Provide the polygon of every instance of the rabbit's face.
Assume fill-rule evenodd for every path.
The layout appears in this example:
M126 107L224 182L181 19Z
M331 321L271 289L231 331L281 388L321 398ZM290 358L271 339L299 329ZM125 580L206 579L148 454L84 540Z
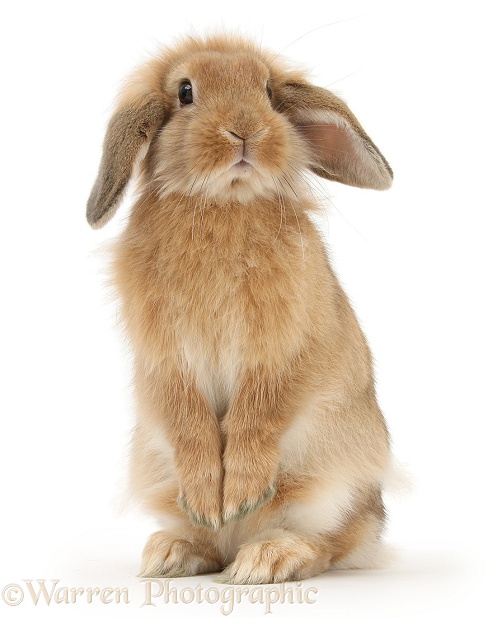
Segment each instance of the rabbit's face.
M222 53L215 51L204 51L197 54L164 76L164 89L170 111L169 118L151 145L149 156L158 192L163 196L176 192L189 196L200 195L218 202L246 202L257 196L285 195L295 190L306 157L305 144L288 119L272 107L272 81L269 68L263 60L243 52Z
M219 36L198 40L189 38L173 49L167 49L135 71L125 85L107 130L99 172L87 204L87 219L94 228L101 227L111 218L122 200L126 188L141 158L139 185L141 190L160 199L174 194L182 199L194 198L204 204L246 203L259 197L280 205L282 200L299 201L308 196L310 190L303 173L310 170L321 177L354 186L382 190L391 186L392 172L386 160L343 101L330 92L309 83L302 71L291 69L276 56L260 50L258 46L238 38Z

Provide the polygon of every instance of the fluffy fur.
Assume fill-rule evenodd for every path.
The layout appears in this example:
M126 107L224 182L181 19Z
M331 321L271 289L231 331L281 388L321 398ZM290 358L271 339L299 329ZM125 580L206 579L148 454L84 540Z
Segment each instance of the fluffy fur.
M131 451L131 489L144 507L168 525L150 538L145 548L141 573L145 576L182 576L223 569L223 582L256 584L301 579L341 565L354 566L352 557L369 555L379 543L385 516L380 490L391 459L386 425L376 402L370 352L351 307L332 270L321 239L309 215L316 206L303 173L310 169L326 178L362 187L385 189L391 184L391 168L345 104L333 94L311 85L303 73L286 67L280 59L241 39L224 36L186 40L145 63L126 82L107 133L100 170L88 204L88 221L96 228L112 217L140 156L139 194L126 228L114 247L113 280L122 302L122 316L134 351L137 418ZM192 85L193 103L181 104L177 90L187 81Z

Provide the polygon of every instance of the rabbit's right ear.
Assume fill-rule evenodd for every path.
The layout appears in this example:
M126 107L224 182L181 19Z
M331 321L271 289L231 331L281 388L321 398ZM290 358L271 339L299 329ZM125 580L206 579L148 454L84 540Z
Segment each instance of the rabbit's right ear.
M125 189L132 175L134 164L143 146L149 143L163 123L166 115L164 102L153 96L143 98L140 102L129 103L118 108L110 120L104 141L102 157L98 174L87 204L87 220L93 228L100 228L111 219L120 203L124 194Z

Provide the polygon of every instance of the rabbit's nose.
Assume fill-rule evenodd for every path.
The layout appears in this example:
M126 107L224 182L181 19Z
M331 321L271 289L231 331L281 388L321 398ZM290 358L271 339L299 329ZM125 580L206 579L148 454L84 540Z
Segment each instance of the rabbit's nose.
M259 129L254 132L238 130L238 133L230 130L226 130L226 134L227 133L232 136L236 139L244 142L256 137L265 132L265 129Z
M238 140L249 140L256 136L264 127L264 123L261 119L261 115L257 110L247 106L241 110L227 114L223 123L223 127L229 134L230 138L234 138Z
M246 139L250 139L250 137L242 136L232 131L230 131L228 130L227 132L234 137L240 140L245 141Z

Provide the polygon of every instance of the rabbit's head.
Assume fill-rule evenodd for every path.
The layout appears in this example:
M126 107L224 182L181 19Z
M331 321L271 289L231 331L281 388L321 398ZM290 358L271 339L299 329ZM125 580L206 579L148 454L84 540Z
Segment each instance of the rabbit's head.
M91 227L100 227L112 217L139 162L141 167L141 188L156 193L159 198L175 193L181 198L196 196L218 203L247 202L259 196L298 199L304 171L310 170L324 178L364 188L385 189L391 185L392 173L389 165L344 102L327 90L310 85L303 72L290 69L277 56L262 51L254 44L235 37L219 36L204 39L187 39L174 48L166 50L139 68L126 82L107 130L99 172L88 202L87 215Z

